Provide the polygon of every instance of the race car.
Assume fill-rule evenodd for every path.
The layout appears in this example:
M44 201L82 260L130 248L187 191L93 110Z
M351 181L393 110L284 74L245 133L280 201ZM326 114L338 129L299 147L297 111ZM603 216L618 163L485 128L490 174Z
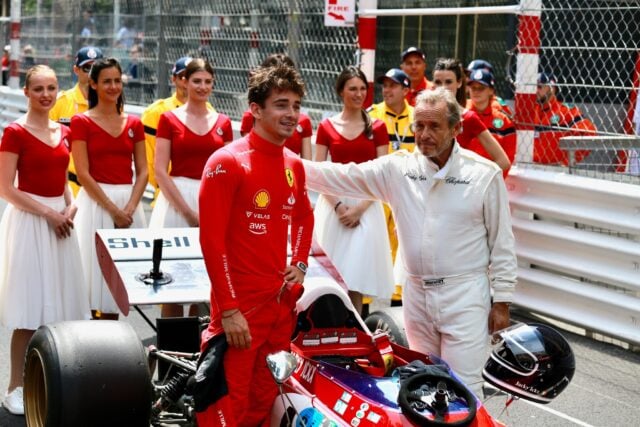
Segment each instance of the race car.
M297 320L292 336L290 351L268 356L267 363L281 392L274 402L269 422L271 426L498 426L503 424L492 418L480 400L460 381L443 360L413 351L390 340L387 333L370 331L353 306L343 287L327 271L327 260L319 254L311 261L303 295L296 304ZM198 367L199 330L209 322L206 318L162 319L166 327L157 329L157 346L144 347L129 324L116 321L76 321L46 325L37 330L29 345L25 366L25 416L28 426L195 426L195 405L192 386ZM522 324L504 331L483 371L485 379L509 394L547 404L566 388L573 375L574 361L571 349L559 333L547 326ZM111 262L101 263L117 284L118 301L158 301L153 293L162 293L168 278L160 274L159 259L154 260L152 273L135 275L135 261L123 261L108 250ZM186 266L166 264L173 276L185 278L200 270L190 258L189 274L185 274ZM151 281L135 292L126 275L133 275L138 284ZM179 235L174 241L185 246L194 239ZM118 249L122 242L117 236L114 245Z

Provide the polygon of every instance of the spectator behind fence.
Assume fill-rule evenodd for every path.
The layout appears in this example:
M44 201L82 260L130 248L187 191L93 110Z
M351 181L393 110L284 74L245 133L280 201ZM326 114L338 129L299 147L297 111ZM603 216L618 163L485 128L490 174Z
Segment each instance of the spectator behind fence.
M360 164L343 164L304 161L308 189L335 196L382 200L390 205L397 221L399 241L409 279L403 290L403 310L408 341L412 349L444 358L451 367L472 390L479 393L482 382L481 372L486 359L488 334L509 326L509 308L516 282L517 266L507 193L499 168L494 163L460 147L455 138L461 127L460 105L449 91L439 88L432 91L423 91L416 100L414 127L417 148L411 153L400 151ZM489 292L493 287L493 303Z
M428 81L425 74L427 65L426 62L426 55L422 49L411 46L401 53L401 63L400 67L408 76L411 82L409 91L405 97L411 106L415 105L415 97L422 91L433 87L432 83Z
M385 122L390 142L390 153L402 149L413 151L415 144L414 134L411 128L414 110L405 98L410 90L410 80L406 73L399 69L393 68L377 78L376 82L382 85L383 102L371 106L367 111L372 118ZM398 244L395 223L389 207L385 203L384 210L391 251L392 263L395 263ZM401 301L401 288L399 284L403 281L400 277L395 277L394 281L397 285L392 298L392 305L398 305Z
M91 45L93 43L93 39L96 35L96 30L95 19L93 16L93 11L90 9L85 9L82 13L82 20L79 31L80 41L81 46Z
M295 321L295 304L301 292L313 230L313 212L307 195L304 171L299 157L283 147L285 141L295 129L305 88L299 73L292 67L279 65L272 67L260 67L251 74L248 86L248 98L255 120L254 127L248 135L216 151L207 161L199 196L200 222L200 244L211 283L211 322L202 335L202 350L194 387L194 394L197 422L199 426L253 426L268 425L270 409L277 394L277 388L264 360L268 354L289 349ZM291 261L287 257L288 235L296 237L291 240Z
M2 63L2 85L6 86L8 84L10 69L10 57L11 45L5 45L3 50Z
M28 44L24 46L22 53L22 68L23 70L27 70L34 66L35 65L34 50L31 44Z
M393 293L394 283L390 248L382 204L376 201L358 200L332 195L320 195L315 208L316 222L315 237L344 280L349 290L349 295L356 309L362 312L362 294L389 299ZM389 154L389 139L385 123L380 120L372 120L363 108L367 93L367 81L363 72L355 66L349 66L341 72L336 81L336 92L343 102L343 109L339 114L323 120L317 129L315 160L324 163L331 155L331 161L337 163L364 162ZM356 262L365 258L368 262Z
M584 117L577 106L561 102L557 97L559 90L556 79L551 73L541 72L538 76L538 82L536 94L537 100L534 118L535 131L533 157L535 163L559 165L568 165L568 153L560 149L559 144L560 138L566 136L584 136L595 135L596 127L588 118ZM579 150L575 152L575 163L582 161L589 154L589 150Z
M102 51L99 48L91 46L87 46L78 50L75 57L73 67L73 71L78 80L76 85L72 88L59 93L56 103L49 113L50 119L66 126L70 126L73 115L85 112L88 108L89 74L92 65L94 61L103 57ZM75 198L80 188L80 183L76 174L76 170L73 157L69 164L69 182Z
M28 70L26 74L24 94L28 100L27 113L5 128L0 145L0 196L9 203L0 222L0 323L12 331L9 357L2 358L11 365L8 390L2 404L11 414L24 415L23 394L23 366L28 343L35 330L41 325L61 321L86 319L90 317L88 299L84 287L84 276L79 262L80 254L74 223L76 210L70 190L67 185L67 167L69 155L70 130L66 127L49 120L48 113L55 100L58 88L56 74L48 67L39 65Z
M302 158L310 160L312 156L311 139L313 132L311 120L307 114L300 112L298 124L292 136L285 141L285 146ZM293 60L285 54L281 53L275 53L267 56L261 64L261 67L277 66L282 64L296 68ZM250 110L244 112L241 120L240 133L243 136L249 133L253 126L254 122L254 118Z
M187 83L188 99L183 106L163 113L160 117L156 136L154 169L160 192L151 216L149 227L153 229L176 227L199 227L198 194L205 163L213 152L234 139L230 117L208 108L208 99L213 89L214 79L214 71L210 64L203 59L197 58L190 61L186 68L184 77ZM163 317L183 317L183 308L181 304L163 304L161 313ZM190 315L197 315L197 305L191 305ZM172 168L169 174L169 164Z
M478 144L503 171L508 171L511 165L510 161L504 150L488 130L478 115L474 112L464 108L462 115L462 129L457 135L457 140L463 148L470 149L471 141L477 137ZM434 66L433 81L435 87L443 87L453 94L462 108L466 105L466 74L461 63L458 59L450 58L439 58Z
M127 17L124 21L123 26L119 29L115 37L114 43L116 47L118 47L126 49L130 49L134 44L137 36L137 32L134 27L134 23L133 19Z
M79 180L82 185L77 197L78 213L76 224L85 276L93 317L97 319L118 319L118 309L101 272L96 254L95 233L96 229L138 228L147 226L140 201L147 183L147 168L143 125L136 116L124 113L124 102L121 67L114 58L96 60L91 68L88 95L89 111L74 115L71 122L72 140L72 152ZM132 176L135 171L135 182Z
M468 110L474 112L479 116L483 123L505 152L511 164L514 161L516 149L516 131L514 123L511 120L504 112L495 98L495 81L491 72L485 69L478 69L471 71L468 80L468 87L470 95L466 105ZM467 148L491 160L491 158L480 142L478 136L471 139ZM503 171L503 176L506 177L509 169Z

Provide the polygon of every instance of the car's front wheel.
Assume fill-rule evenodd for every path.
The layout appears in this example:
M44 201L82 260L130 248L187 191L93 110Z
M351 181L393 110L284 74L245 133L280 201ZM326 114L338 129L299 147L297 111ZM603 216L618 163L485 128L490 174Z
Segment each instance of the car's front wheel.
M121 426L149 426L151 403L151 381L144 349L134 330L127 323L115 321L71 321L42 326L36 331L29 344L25 361L24 384L25 416L28 427Z

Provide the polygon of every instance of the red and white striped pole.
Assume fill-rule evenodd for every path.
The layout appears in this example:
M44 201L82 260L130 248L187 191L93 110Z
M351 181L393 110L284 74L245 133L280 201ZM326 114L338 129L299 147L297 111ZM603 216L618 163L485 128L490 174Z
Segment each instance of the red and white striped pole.
M375 61L376 39L376 31L377 19L375 15L359 15L358 20L358 40L361 57L360 67L366 76L369 90L364 104L365 108L372 104L373 98L375 75ZM377 0L359 0L359 10L373 9L377 9Z
M532 162L533 158L534 136L534 116L536 97L537 80L539 63L542 0L520 0L521 12L518 29L518 47L516 81L515 108L515 116L517 128L517 142L516 161Z
M10 44L11 48L10 57L10 68L8 86L13 89L18 89L20 84L19 68L20 52L20 40L21 0L12 0L10 6L11 6L10 15Z

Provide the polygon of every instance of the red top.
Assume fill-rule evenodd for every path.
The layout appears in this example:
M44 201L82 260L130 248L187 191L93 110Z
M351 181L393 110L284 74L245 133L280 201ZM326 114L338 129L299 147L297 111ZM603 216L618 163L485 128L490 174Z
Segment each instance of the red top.
M89 165L89 173L96 182L108 184L131 184L133 178L132 161L135 143L144 142L144 128L139 118L133 115L128 115L125 127L119 136L114 137L99 126L94 121L84 114L75 114L71 120L72 141L82 140L86 141Z
M462 114L462 130L456 139L463 148L469 148L472 138L477 138L479 134L488 129L487 128L478 115L478 114L470 110L465 109Z
M61 139L55 147L51 147L40 140L20 125L16 123L11 123L5 128L0 145L0 151L10 152L18 154L17 173L19 190L44 197L54 197L61 196L64 192L67 180L67 169L69 161L69 138L70 130L65 126L61 126Z
M195 179L201 179L205 164L210 155L218 149L224 146L225 142L232 141L233 135L231 121L227 115L220 114L211 129L204 135L196 134L183 123L171 110L161 115L158 124L156 138L164 138L171 141L171 150L170 154L171 164L170 176L180 176Z
M287 138L284 146L300 156L302 148L302 140L307 137L311 137L313 133L312 124L310 118L305 113L300 113L297 127L291 137ZM244 112L241 121L240 131L243 135L249 133L253 127L254 119L250 111L248 110Z
M516 150L516 131L515 126L511 119L504 113L500 110L495 108L493 104L488 106L481 112L477 110L472 102L468 102L469 110L475 112L480 118L482 122L504 150L511 164L513 164ZM493 160L487 153L477 137L471 139L468 146L462 147L473 151L482 156L488 159ZM509 170L505 170L502 175L506 177Z
M537 163L552 164L561 164L568 165L568 154L559 148L559 139L564 136L584 136L595 135L596 127L589 119L585 118L577 107L566 105L552 97L545 105L536 104L535 111L535 130L533 160ZM575 152L576 162L580 161L589 154L589 150L579 150Z
M200 225L200 242L205 263L211 282L211 313L212 321L204 338L204 343L220 329L220 311L238 308L244 313L269 298L275 297L283 284L283 272L287 264L287 245L290 225L291 233L292 264L301 261L306 263L311 243L313 224L313 211L306 192L304 170L300 158L282 146L278 146L252 133L216 151L208 160L203 174L199 197Z
M372 126L373 130L371 138L366 138L364 131L354 139L348 140L336 131L329 119L324 119L318 127L316 138L316 144L329 147L329 151L332 161L338 163L347 163L351 162L360 163L377 158L376 150L378 146L389 146L389 136L384 122L380 120L372 120Z

